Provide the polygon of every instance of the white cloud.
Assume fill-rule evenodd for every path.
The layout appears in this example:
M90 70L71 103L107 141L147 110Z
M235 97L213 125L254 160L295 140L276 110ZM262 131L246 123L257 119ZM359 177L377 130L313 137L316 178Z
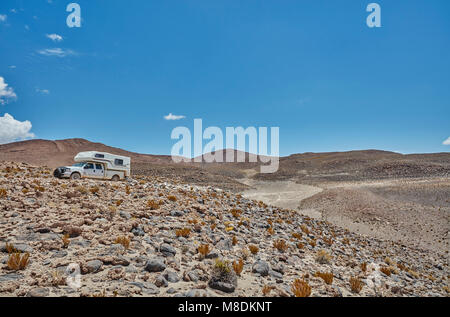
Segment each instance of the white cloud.
M36 136L30 132L32 126L31 122L27 120L22 122L14 119L9 113L5 113L3 117L0 117L0 144L3 144L11 142L18 141L30 138L34 138Z
M166 120L178 120L183 119L186 117L182 115L174 115L171 113L168 114L170 115L164 116L165 121Z
M7 18L7 15L3 14L0 14L0 22L5 22Z
M63 39L63 37L57 34L46 34L46 37L50 39L55 42L61 42Z
M72 51L72 50L57 48L50 48L52 49L47 49L39 50L38 53L42 55L49 56L65 57L67 56L76 55L76 52Z
M14 8L10 10L10 12L15 13L17 13L17 10Z
M46 89L42 89L36 88L36 92L41 94L46 95L50 94L50 91Z
M445 145L450 145L450 137L449 137L445 140L444 140L442 144Z
M8 101L12 99L13 100L17 98L17 96L14 92L14 90L10 87L8 87L8 85L5 81L3 77L0 76L0 105L6 104Z
M17 67L15 65L14 65L7 66L11 69L15 69Z

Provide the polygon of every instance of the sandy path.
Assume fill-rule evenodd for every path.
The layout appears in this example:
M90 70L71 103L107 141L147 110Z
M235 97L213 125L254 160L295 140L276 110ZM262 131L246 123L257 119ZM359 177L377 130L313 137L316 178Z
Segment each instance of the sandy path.
M282 208L297 210L300 202L305 199L314 195L322 191L321 188L313 186L300 184L290 181L280 181L272 182L258 181L247 179L244 181L239 181L253 188L243 192L242 195L247 198L264 202L264 203ZM301 213L310 217L317 218L321 218L321 213L313 209L300 210Z

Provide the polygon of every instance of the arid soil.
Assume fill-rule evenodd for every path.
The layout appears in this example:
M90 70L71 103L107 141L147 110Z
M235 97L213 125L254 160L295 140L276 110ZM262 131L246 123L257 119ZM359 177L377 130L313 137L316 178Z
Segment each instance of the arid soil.
M50 169L17 163L0 163L0 296L295 296L448 296L448 260L447 255L351 232L326 222L302 215L299 211L272 206L212 186L197 186L162 177L136 176L128 181L118 182L87 180L73 181L53 179ZM68 282L68 268L80 267L80 288ZM331 186L303 201L337 189ZM375 196L380 189L375 186L370 191ZM411 197L409 191L394 196ZM444 198L445 188L438 190Z
M450 209L450 179L446 178L412 179L347 182L326 182L315 184L315 186L298 184L291 181L276 181L270 182L249 180L245 182L254 188L243 192L245 197L261 200L266 203L280 207L298 210L302 214L320 220L324 220L353 232L412 246L447 254L449 249Z

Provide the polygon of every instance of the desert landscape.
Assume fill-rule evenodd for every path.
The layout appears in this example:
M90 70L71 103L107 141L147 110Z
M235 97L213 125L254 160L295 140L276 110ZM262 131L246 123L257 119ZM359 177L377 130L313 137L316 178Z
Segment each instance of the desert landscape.
M448 243L450 200L450 153L404 155L391 152L370 150L334 153L303 153L280 158L280 169L274 174L259 174L259 163L173 163L170 157L134 153L81 139L56 141L33 140L0 145L0 296L321 296L449 296ZM132 177L126 181L62 180L53 177L53 168L73 163L73 158L79 151L102 151L132 157ZM74 264L80 268L81 284L76 289L67 284L68 269Z

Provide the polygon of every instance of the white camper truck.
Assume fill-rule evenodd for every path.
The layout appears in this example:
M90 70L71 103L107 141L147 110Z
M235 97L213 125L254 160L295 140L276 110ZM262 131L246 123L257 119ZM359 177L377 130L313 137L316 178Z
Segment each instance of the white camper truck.
M60 178L68 178L73 179L88 178L112 180L115 181L122 180L130 176L131 160L129 157L120 156L102 152L91 151L87 152L82 152L77 154L74 159L76 163L71 166L58 167L54 172L54 176Z

